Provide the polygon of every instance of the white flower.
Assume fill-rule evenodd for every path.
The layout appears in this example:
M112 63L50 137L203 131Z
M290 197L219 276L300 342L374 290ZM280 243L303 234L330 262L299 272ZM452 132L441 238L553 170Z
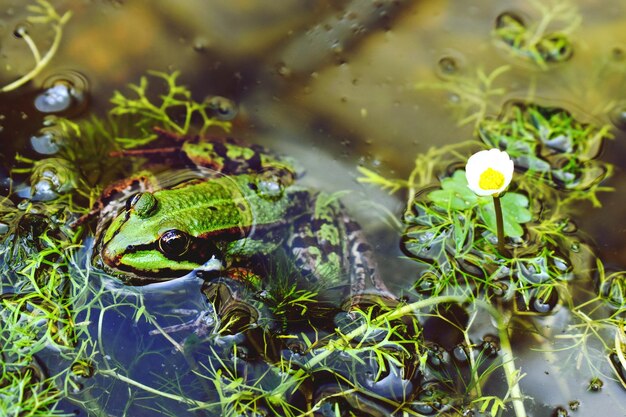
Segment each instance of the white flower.
M480 151L472 155L468 160L465 168L468 187L475 193L480 196L496 196L503 192L511 182L514 169L514 165L507 152L495 148L493 149Z

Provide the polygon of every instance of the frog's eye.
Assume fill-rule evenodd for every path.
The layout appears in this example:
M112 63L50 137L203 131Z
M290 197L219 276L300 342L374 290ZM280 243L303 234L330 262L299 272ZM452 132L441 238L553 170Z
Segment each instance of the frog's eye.
M165 255L169 257L179 257L185 254L189 248L190 238L188 234L176 229L172 229L165 232L161 235L158 242L159 250Z
M126 205L126 210L129 211L132 209L134 209L137 215L143 218L148 217L152 215L157 206L157 201L153 194L148 192L136 194L127 200Z

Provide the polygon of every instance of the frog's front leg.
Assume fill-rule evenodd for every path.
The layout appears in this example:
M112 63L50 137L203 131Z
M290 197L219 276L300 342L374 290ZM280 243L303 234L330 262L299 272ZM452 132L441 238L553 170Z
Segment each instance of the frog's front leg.
M352 305L360 304L367 296L371 296L396 300L397 298L387 287L381 277L375 261L375 257L372 246L368 241L360 225L343 212L340 220L345 225L349 255L349 259L351 282L351 295Z

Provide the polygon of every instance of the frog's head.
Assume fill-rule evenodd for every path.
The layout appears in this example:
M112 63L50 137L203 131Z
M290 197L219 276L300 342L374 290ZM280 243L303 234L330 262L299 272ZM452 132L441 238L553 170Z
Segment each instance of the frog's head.
M161 204L156 194L145 192L133 196L127 201L125 209L114 218L106 229L100 234L98 246L100 258L105 268L112 273L125 276L130 280L142 282L164 281L179 277L195 270L213 271L222 269L223 265L219 252L215 245L181 216L180 210L173 210L166 204Z

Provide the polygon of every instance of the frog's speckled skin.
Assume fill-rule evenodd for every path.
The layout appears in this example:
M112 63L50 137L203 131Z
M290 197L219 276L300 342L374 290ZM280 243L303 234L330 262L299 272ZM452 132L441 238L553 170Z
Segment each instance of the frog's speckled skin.
M159 131L170 139L186 141L178 149L178 160L207 169L206 176L188 179L170 188L159 189L152 186L143 187L144 191L129 198L124 209L110 221L99 225L97 235L100 264L111 273L119 275L128 283L141 284L172 279L196 270L217 271L222 275L245 276L241 271L254 267L252 259L270 259L279 248L290 256L304 278L328 288L343 287L353 294L361 294L367 288L388 294L371 260L371 250L358 226L347 217L340 203L328 195L307 190L294 184L295 174L289 164L258 146L242 146L231 140L205 141L200 138L183 138ZM133 156L142 151L132 151ZM114 193L108 191L107 198Z

